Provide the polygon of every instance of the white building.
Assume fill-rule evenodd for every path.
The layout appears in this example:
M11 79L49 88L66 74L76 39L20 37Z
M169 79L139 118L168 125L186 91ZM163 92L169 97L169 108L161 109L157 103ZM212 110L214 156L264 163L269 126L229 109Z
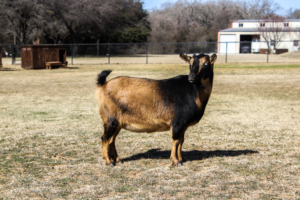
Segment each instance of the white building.
M226 46L227 48L227 53L264 53L267 49L267 44L266 42L258 30L258 28L268 27L273 22L266 22L266 20L238 20L231 23L231 28L226 29L218 32L218 53L226 53ZM282 30L289 30L289 33L281 41L289 41L287 42L280 42L277 47L278 50L282 50L290 52L292 51L299 50L300 41L300 19L286 19L281 22L277 22L277 26L280 23L282 27ZM273 41L269 41L271 46Z

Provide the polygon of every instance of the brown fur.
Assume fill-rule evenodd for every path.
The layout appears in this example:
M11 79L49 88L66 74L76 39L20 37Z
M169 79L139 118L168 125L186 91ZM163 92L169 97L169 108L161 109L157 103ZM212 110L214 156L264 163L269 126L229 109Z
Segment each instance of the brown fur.
M154 80L125 77L119 77L106 82L103 86L98 89L98 94L99 112L104 124L107 120L106 117L113 117L118 119L120 128L135 132L152 132L165 131L170 129L170 124L174 114L175 113L164 106L160 99L162 98L157 89L157 82ZM120 88L126 88L126 90L120 90Z

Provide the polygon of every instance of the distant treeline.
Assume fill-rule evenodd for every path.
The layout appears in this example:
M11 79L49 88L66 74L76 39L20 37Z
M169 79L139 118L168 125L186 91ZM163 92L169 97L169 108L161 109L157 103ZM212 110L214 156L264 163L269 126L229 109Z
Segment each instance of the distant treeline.
M14 34L16 35L17 43L31 43L38 40L42 43L88 43L121 42L146 42L150 32L150 24L147 19L148 13L143 8L142 2L135 0L0 0L0 34L2 35L0 43L12 43Z
M281 10L280 6L271 0L253 0L245 1L241 0L237 1L230 0L208 1L203 2L199 1L193 1L179 0L175 3L168 3L164 4L163 9L157 10L153 10L149 15L149 20L151 24L151 35L149 38L149 42L174 42L205 41L217 41L217 34L219 30L230 28L232 21L242 19L265 19L274 17L277 12ZM290 9L284 18L300 18L300 10L296 10Z
M231 22L238 19L261 19L274 16L281 8L272 0L229 1L225 0L200 2L196 1L179 0L174 3L168 3L164 4L162 9L156 9L149 11L143 10L143 2L140 0L35 0L0 0L0 43L14 43L14 35L18 44L27 44L36 42L54 44L63 43L131 43L154 42L181 42L204 41L217 41L217 31L230 27ZM296 10L290 9L285 17L290 18L300 18L300 9Z

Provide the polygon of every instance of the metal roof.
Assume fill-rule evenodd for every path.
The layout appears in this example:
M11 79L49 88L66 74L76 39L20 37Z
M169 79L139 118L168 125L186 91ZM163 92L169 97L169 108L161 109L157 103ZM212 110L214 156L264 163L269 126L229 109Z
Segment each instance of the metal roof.
M258 28L231 28L227 29L218 31L221 32L254 32L258 33L261 32L256 29ZM287 31L298 32L299 32L299 27L298 29L296 28L292 28ZM284 28L283 31L285 31Z
M233 23L236 22L240 22L241 24L241 22L245 23L250 22L265 22L269 20L265 19L255 19L257 20L253 19L249 19L251 20L239 20L233 21ZM300 19L284 19L285 22L300 22Z

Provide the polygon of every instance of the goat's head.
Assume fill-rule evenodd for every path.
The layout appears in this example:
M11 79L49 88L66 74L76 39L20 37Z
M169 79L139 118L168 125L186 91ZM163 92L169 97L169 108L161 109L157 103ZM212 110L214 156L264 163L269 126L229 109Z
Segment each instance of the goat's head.
M213 75L213 68L214 64L217 59L217 55L215 54L213 54L210 58L209 55L201 54L194 54L193 57L188 56L186 55L180 54L180 58L184 60L185 62L189 63L190 71L189 75L188 76L188 80L192 83L197 83L201 82L202 79L206 79Z

